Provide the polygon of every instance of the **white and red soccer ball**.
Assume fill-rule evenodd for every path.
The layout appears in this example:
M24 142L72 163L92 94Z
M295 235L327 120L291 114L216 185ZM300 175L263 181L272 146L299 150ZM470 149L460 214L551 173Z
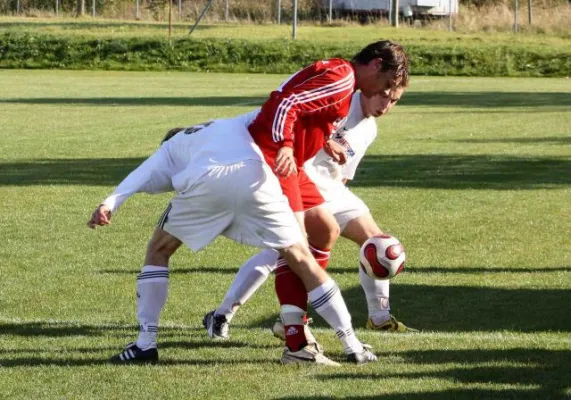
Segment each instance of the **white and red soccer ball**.
M360 265L364 272L373 279L384 280L390 279L399 274L404 269L406 256L403 246L397 238L384 234L371 237L364 243L360 250Z

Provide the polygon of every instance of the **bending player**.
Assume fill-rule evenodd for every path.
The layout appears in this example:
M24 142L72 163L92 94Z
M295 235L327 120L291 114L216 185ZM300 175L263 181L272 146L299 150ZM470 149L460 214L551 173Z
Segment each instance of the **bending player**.
M158 362L157 339L159 315L167 299L169 258L183 242L196 252L220 235L248 245L276 249L285 260L298 270L312 302L321 305L315 310L334 328L352 330L351 319L337 285L318 265L311 255L296 219L282 194L277 178L264 162L258 147L254 143L242 120L238 119L221 120L200 126L189 128L177 133L128 176L94 212L87 226L93 228L110 224L111 216L124 201L136 192L159 193L175 190L176 194L160 220L147 249L145 264L137 278L137 313L141 331L136 341L128 344L122 352L113 357L111 361L119 363L146 362ZM377 359L354 337L341 339L349 361L364 363ZM317 353L315 362L330 365L340 365ZM234 194L230 197L226 196L229 191Z
M365 241L372 236L382 234L381 230L375 222L364 203L344 185L347 181L353 179L358 165L366 151L377 135L377 126L374 118L384 115L398 102L405 88L401 87L387 95L375 96L368 99L361 93L354 93L347 124L334 135L334 140L346 149L348 160L344 166L339 166L322 150L312 159L305 163L304 168L309 177L313 180L326 201L326 205L332 212L341 229L341 235L357 244L360 248ZM206 326L211 339L228 339L229 324L239 307L245 303L265 281L271 272L277 268L278 254L271 250L265 250L249 259L241 268L221 304L217 309L207 314L205 322L212 321ZM389 294L389 281L373 280L358 267L360 280L366 296L369 316L366 325L368 329L403 332L410 329L390 315ZM285 339L283 323L278 320L272 330L276 336ZM305 324L306 340L311 343L316 342Z
M345 151L329 139L332 133L346 121L353 93L359 89L367 98L390 91L408 77L408 59L401 45L387 41L380 41L368 45L350 61L339 59L319 61L293 75L275 91L271 93L255 120L249 126L249 131L261 150L270 167L278 174L283 192L302 227L307 229L310 248L320 266L325 268L329 259L329 252L339 233L339 228L332 213L325 207L318 207L325 202L315 185L302 168L303 164L325 146L331 156L342 165L346 160ZM307 341L303 331L308 299L299 272L287 264L287 260L279 259L276 273L275 288L281 306L280 312L286 331L286 348L282 356L282 363L299 362L313 362L320 349L317 345ZM339 337L352 341L355 333L351 330L342 330L339 326L336 332ZM205 320L206 325L216 325L215 315L211 314ZM325 295L333 295L337 289L332 289ZM320 307L319 303L312 302L314 307Z

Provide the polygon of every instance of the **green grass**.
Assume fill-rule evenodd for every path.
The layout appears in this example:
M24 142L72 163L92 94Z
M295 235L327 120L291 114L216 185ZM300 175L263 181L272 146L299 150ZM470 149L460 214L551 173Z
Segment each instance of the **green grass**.
M387 38L408 44L443 45L453 44L480 46L484 44L501 45L520 45L533 48L549 47L553 49L568 49L570 35L540 34L483 33L471 34L423 29L416 29L404 26L398 29L376 25L351 25L334 27L301 24L298 28L298 40L332 44L349 42L361 46L381 38ZM36 18L0 17L0 32L22 32L93 38L99 38L166 37L168 33L168 24L161 22L140 22L120 20L109 20ZM291 36L291 26L287 24L280 25L270 24L215 24L201 23L191 37L202 38L227 38L260 41L279 39L289 40ZM194 21L173 23L173 38L187 37L190 27Z
M373 345L382 361L361 367L346 365L338 369L279 366L281 346L267 330L278 308L270 281L236 317L229 342L211 342L201 327L201 317L220 301L239 264L255 251L222 239L196 255L183 248L173 259L169 298L161 320L161 366L117 368L104 361L135 335L135 275L140 269L147 239L169 196L136 196L124 205L108 228L92 231L84 226L92 210L130 170L154 150L167 128L245 112L257 104L285 77L272 75L41 71L0 70L0 147L1 265L0 309L0 398L100 398L105 399L150 398L393 399L556 399L571 398L571 234L571 121L570 80L558 79L416 78L398 107L379 121L379 138L371 148L352 187L367 202L380 225L403 240L408 254L407 270L393 281L391 302L394 315L423 332L416 334L381 334L365 331L366 305L357 278L357 248L342 240L335 249L329 271L341 286L361 339ZM342 360L342 350L332 331L316 316L315 332L331 357Z

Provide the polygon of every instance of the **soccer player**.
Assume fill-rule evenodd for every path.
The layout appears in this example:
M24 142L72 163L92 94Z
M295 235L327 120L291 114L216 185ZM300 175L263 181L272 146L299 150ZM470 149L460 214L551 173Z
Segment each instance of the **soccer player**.
M322 206L324 200L317 188L301 167L323 147L340 164L346 163L346 153L330 140L331 134L346 121L353 93L358 89L367 97L389 92L408 77L408 59L402 46L389 41L379 41L366 46L352 60L334 59L319 61L294 74L275 91L271 93L255 120L249 126L249 131L261 150L268 164L278 175L282 189L303 230L307 227L310 248L320 266L324 269L328 263L330 251L339 233L339 228L332 213ZM282 356L282 362L299 362L304 359L312 362L313 352L303 332L308 297L302 283L304 271L293 268L284 260L279 259L276 274L275 285L286 333L286 349ZM336 329L337 335L342 338L355 336L353 331ZM313 303L314 307L319 307L320 303Z
M326 201L326 205L333 214L340 228L342 236L356 243L360 248L368 238L383 233L372 217L365 203L349 190L346 186L347 181L353 179L357 168L368 147L374 140L377 134L375 118L387 114L404 93L405 87L400 87L387 94L367 98L361 93L354 94L347 123L333 135L333 139L346 150L348 161L343 167L338 164L322 149L315 157L304 164L304 170L316 185ZM271 250L265 250L251 258L242 266L220 306L205 316L205 325L211 338L216 339L228 339L229 324L239 307L245 303L265 281L271 272L277 268L278 254ZM404 332L409 330L414 331L395 319L390 313L389 296L389 280L373 280L359 268L360 281L366 295L369 317L365 327L375 330ZM275 336L286 339L283 323L280 319L272 328ZM317 343L305 323L304 331L308 343Z
M281 190L277 179L264 161L259 149L253 141L243 121L238 118L218 121L186 129L175 134L169 133L170 139L163 143L160 148L122 181L115 190L93 213L87 225L92 228L109 224L113 214L126 199L137 192L158 193L175 190L176 194L161 219L148 245L145 264L137 278L137 313L141 331L136 341L128 344L122 352L113 357L111 361L119 363L148 362L158 362L157 339L159 315L166 301L168 284L168 262L170 257L182 243L197 252L221 234L240 243L275 249L296 269L304 271L303 282L312 303L319 304L315 309L334 329L352 330L351 319L337 285L318 265L310 253L301 230ZM366 349L356 337L341 338L348 360L359 364L377 360L376 356ZM313 358L317 364L340 365L317 352Z

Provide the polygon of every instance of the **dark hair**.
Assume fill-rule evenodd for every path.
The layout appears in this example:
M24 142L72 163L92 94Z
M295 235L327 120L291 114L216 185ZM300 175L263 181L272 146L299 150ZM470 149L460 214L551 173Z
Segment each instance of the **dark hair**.
M174 128L168 131L164 138L162 139L161 144L169 140L181 131L182 131L186 128L178 127L176 128Z
M386 40L371 43L354 56L352 62L365 65L373 60L378 58L382 59L381 70L380 72L385 72L389 70L395 70L397 78L400 82L398 86L407 87L409 82L409 60L407 55L403 46L397 43Z

